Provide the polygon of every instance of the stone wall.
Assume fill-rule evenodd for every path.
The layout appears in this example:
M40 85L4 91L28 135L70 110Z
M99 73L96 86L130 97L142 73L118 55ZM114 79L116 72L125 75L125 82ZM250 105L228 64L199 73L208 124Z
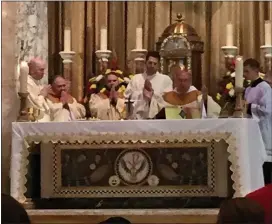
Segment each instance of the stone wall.
M23 60L27 61L33 57L39 57L43 59L48 63L48 30L47 7L47 2L33 1L28 2L18 2L19 6L17 12L16 35L16 58L20 57ZM48 79L47 68L45 72L45 77L42 79L43 83L47 83ZM23 50L21 50L22 40L23 42Z
M1 83L2 91L2 172L2 192L9 193L9 172L11 148L11 122L16 120L19 110L20 102L18 96L17 97L16 83L18 79L17 66L20 60L27 60L34 56L38 56L47 61L48 55L48 34L47 11L47 2L3 2L2 5L2 85ZM47 69L46 71L46 75L42 82L46 83L48 82ZM24 42L23 50L21 50L21 40L25 41Z

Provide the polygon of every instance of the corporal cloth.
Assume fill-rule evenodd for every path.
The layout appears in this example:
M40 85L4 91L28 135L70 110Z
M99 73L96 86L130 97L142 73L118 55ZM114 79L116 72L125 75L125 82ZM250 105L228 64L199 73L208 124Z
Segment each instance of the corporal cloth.
M251 86L246 89L245 94L245 100L247 101L248 105L248 112L247 110L248 115L252 117L254 119L258 120L260 129L261 131L263 140L266 148L267 156L267 162L272 162L272 92L271 88L268 83L267 83L260 78L252 82Z
M116 104L117 105L113 105L107 95L102 93L97 93L99 94L92 94L89 102L89 106L92 118L93 117L95 117L101 120L119 120L125 117L125 99L120 97L118 97Z
M149 115L154 113L153 111L157 106L157 102L161 97L164 92L172 91L173 87L173 83L170 77L161 73L157 72L157 73L151 76L147 76L147 74L146 73L140 74L135 75L132 79L130 83L129 83L125 92L125 98L127 98L131 97L132 100L135 101L134 105L134 113L136 118L139 119L143 119L150 118L150 116ZM150 80L154 92L150 103L144 99L143 92L144 84L146 79Z

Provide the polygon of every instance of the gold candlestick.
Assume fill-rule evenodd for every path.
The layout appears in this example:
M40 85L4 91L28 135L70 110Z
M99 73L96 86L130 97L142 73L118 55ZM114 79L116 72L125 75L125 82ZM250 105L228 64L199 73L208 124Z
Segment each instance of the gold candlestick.
M29 121L29 118L27 108L27 98L29 94L27 91L27 93L23 93L19 92L18 94L20 97L20 110L19 115L17 119L18 122L25 122Z
M235 87L236 99L235 106L235 110L233 114L233 117L236 118L244 118L245 116L245 105L243 99L244 88L242 87Z

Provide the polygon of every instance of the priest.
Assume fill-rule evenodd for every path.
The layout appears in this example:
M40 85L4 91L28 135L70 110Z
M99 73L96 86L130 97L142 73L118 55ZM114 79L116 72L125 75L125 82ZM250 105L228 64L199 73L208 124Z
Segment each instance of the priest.
M52 82L52 87L48 93L47 97L46 98L47 103L50 110L50 120L52 121L59 122L63 122L76 120L83 119L85 116L86 112L85 107L81 104L77 102L77 100L68 93L68 82L61 76L55 76Z
M89 108L91 113L91 117L93 117L102 120L117 120L124 119L126 115L125 100L123 94L125 90L124 81L122 75L122 71L115 69L107 69L104 76L106 84L99 92L91 95L89 103Z
M176 66L174 74L174 85L175 87L173 91L169 91L163 94L161 98L157 98L156 105L154 102L154 108L150 111L149 116L150 118L165 119L166 115L165 108L173 107L182 109L182 113L180 115L180 119L185 118L189 119L200 118L204 118L208 117L211 118L215 118L219 116L221 108L210 96L207 96L207 100L204 99L203 94L192 85L192 76L190 72L184 69L182 69L178 66ZM207 106L207 111L205 110Z
M133 108L134 118L139 119L148 119L150 113L154 113L153 111L156 106L157 99L160 98L163 92L171 91L173 87L173 83L170 77L159 72L160 56L158 52L151 51L147 53L145 67L145 72L141 74L136 74L129 83L125 92L125 98L130 99L134 102Z
M39 122L46 122L50 121L49 108L46 101L45 102L45 97L46 97L50 88L50 86L41 84L41 80L44 76L45 66L45 62L41 59L36 57L36 58L31 59L28 63L29 73L27 81L27 89L29 94L28 97L27 104L27 108L31 108L38 109L40 112L38 119Z
M266 148L267 156L266 162L264 165L264 171L265 183L271 183L272 179L272 91L270 85L265 81L261 78L259 76L260 65L258 61L251 58L244 61L244 75L245 79L251 81L251 85L246 89L245 94L245 99L247 103L247 112L248 116L254 118L258 120L264 143Z

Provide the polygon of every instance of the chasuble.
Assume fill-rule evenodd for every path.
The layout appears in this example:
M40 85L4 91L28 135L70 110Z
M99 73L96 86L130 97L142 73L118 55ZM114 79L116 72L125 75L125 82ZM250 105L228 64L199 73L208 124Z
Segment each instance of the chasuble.
M31 108L32 107L40 110L40 115L41 119L39 119L39 122L46 122L50 121L50 117L49 113L50 111L44 96L40 95L41 91L44 87L45 86L40 83L40 80L36 80L32 77L29 75L28 74L27 84L27 88L29 93L27 103L27 108Z
M86 114L86 111L84 106L76 101L77 100L70 95L69 94L68 102L67 104L63 104L60 100L60 98L52 94L48 94L46 100L48 104L50 111L50 113L51 121L60 122L71 121L84 118Z

